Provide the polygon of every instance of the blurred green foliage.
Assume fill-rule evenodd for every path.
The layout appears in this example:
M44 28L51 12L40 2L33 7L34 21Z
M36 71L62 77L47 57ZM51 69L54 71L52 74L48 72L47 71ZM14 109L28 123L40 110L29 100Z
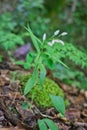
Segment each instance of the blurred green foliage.
M66 0L60 1L62 0L55 0L52 2L49 0L44 0L46 9L48 10L48 13L52 15L53 11L56 15L55 11L59 11L58 12L65 6L66 2Z
M75 86L81 89L82 88L86 90L87 90L87 79L85 75L82 71L78 71L80 70L74 68L72 69L66 69L63 65L62 67L59 63L58 65L56 65L54 70L53 71L53 75L55 78L59 78L61 80L65 83L69 85Z
M75 81L76 86L84 86L87 90L87 81L85 77L87 76L87 60L86 56L87 50L87 23L87 4L86 0L80 0L82 1L74 0L62 0L64 1L59 0L55 0L52 2L49 0L26 0L28 1L21 0L17 0L19 1L14 0L15 5L11 3L11 5L14 5L13 10L14 11L8 11L8 10L4 12L0 15L0 48L4 48L5 50L14 48L18 45L25 44L23 43L30 40L27 38L27 34L24 30L24 26L27 26L29 23L35 35L41 38L43 33L45 32L49 35L51 35L51 32L56 29L60 29L62 32L64 31L68 32L68 36L63 39L69 42L65 44L64 48L59 47L56 54L54 54L59 56L65 64L68 64L71 70L67 71L66 78L63 78L64 81L71 84ZM5 7L7 3L6 3L3 0ZM66 60L65 58L66 54L68 58ZM75 66L73 63L76 63L76 68ZM63 68L63 72L65 72L64 70ZM7 2L10 3L10 2L11 1ZM0 9L0 10L4 10L2 9ZM65 74L61 75L64 76L64 75ZM68 44L71 43L73 44ZM74 72L72 71L75 70Z
M80 1L76 0L70 0L72 1L67 0L66 6L64 8L60 13L59 15L60 23L60 28L64 29L65 30L69 33L69 37L67 39L68 41L73 43L77 46L79 46L79 48L84 49L86 49L87 51L87 36L86 38L87 34L87 21L86 23L87 19L87 13L86 8L87 10L87 5L85 0Z
M30 24L32 29L34 33L40 37L41 37L43 33L47 31L48 27L47 27L50 21L50 19L45 17L46 13L46 10L44 6L44 0L34 0L36 1L32 0L23 1L25 0L19 0L19 3L16 8L15 13L15 19L18 25L20 26L17 26L23 28L23 26L28 26L26 25ZM20 31L20 28L19 29Z
M70 67L70 65L74 66L77 65L82 67L80 68L87 68L87 61L86 63L87 60L86 53L83 52L70 43L65 43L64 47L63 48L61 44L55 44L55 46L54 46L56 49L55 57L59 58L61 61L61 59L66 62L67 62L68 65L68 62ZM72 63L69 62L70 60L71 62ZM72 64L73 61L74 64Z
M18 45L22 45L24 42L21 36L16 34L15 34L14 30L15 31L14 29L17 23L14 21L13 22L12 15L10 13L6 13L1 15L0 16L0 48L2 48L6 50L7 51L9 49L13 49L17 46L16 45L20 44Z

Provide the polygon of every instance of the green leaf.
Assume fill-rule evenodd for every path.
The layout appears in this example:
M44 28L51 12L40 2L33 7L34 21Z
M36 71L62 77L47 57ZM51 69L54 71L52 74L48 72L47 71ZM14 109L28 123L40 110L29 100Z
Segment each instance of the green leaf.
M29 34L32 40L32 41L35 48L37 50L37 52L40 52L40 47L39 48L38 41L41 41L33 33L32 30L30 29L29 25L28 28L25 29L29 32ZM41 43L39 42L39 43ZM38 40L37 40L38 39Z
M15 61L15 64L20 65L24 65L26 63L23 61Z
M43 119L49 128L51 130L58 130L58 128L56 124L51 120L49 119Z
M17 45L23 45L24 43L23 39L22 38L22 37L10 32L5 32L0 30L0 42L2 47L7 51L9 49L15 49Z
M33 58L30 53L28 54L27 54L25 63L24 64L24 69L30 69L30 68L32 65Z
M39 70L35 69L31 77L27 82L24 90L24 95L28 94L31 89L33 88L37 81L38 77L38 71Z
M44 120L38 120L39 129L42 130L48 130L46 124L45 125Z
M60 60L58 60L58 62L68 69L70 68Z
M44 81L46 74L46 70L44 65L42 64L39 65L40 71L40 84L42 85Z
M24 69L30 69L31 65L29 63L25 62L24 65Z
M28 103L27 102L23 102L22 104L22 108L26 110L28 109Z
M3 60L3 56L1 54L0 56L0 62L4 61Z
M48 58L46 58L45 63L48 68L52 70L53 68L54 70L54 64L52 60Z
M33 58L31 54L32 53L28 53L26 57L26 61L30 63L32 62Z
M60 96L55 96L50 94L50 97L53 103L53 104L57 111L61 113L63 117L65 114L65 104L63 98Z

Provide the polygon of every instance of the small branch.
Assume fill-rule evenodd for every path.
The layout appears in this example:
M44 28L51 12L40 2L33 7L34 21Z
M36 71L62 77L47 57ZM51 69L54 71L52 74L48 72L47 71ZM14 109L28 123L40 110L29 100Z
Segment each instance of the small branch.
M74 125L77 126L87 127L87 123L77 122L75 122Z

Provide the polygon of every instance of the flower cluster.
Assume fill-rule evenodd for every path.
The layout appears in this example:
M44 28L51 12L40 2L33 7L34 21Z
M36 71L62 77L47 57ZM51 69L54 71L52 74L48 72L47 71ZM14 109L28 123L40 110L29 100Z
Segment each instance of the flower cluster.
M49 47L50 46L52 46L56 43L59 43L63 45L64 45L64 42L63 41L59 39L55 39L56 36L60 36L58 37L67 35L67 32L64 32L60 34L59 35L60 31L61 30L57 30L54 32L53 39L52 40L48 42ZM47 40L46 39L46 33L44 33L43 36L43 41Z

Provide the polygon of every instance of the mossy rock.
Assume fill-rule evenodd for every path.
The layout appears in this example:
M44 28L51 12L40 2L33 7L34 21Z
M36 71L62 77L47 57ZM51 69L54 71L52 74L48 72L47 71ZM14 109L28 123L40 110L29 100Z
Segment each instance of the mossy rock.
M48 78L45 78L45 79L44 83L42 87L39 85L39 82L35 85L27 96L29 99L33 100L38 107L46 107L44 108L48 107L51 107L52 105L51 98L50 100L49 94L58 95L62 96L63 98L64 96L64 94L61 88L52 80ZM24 85L25 87L26 83L30 76L28 75L26 76L21 76L20 79L21 84L23 87L22 91L23 89L24 91Z

